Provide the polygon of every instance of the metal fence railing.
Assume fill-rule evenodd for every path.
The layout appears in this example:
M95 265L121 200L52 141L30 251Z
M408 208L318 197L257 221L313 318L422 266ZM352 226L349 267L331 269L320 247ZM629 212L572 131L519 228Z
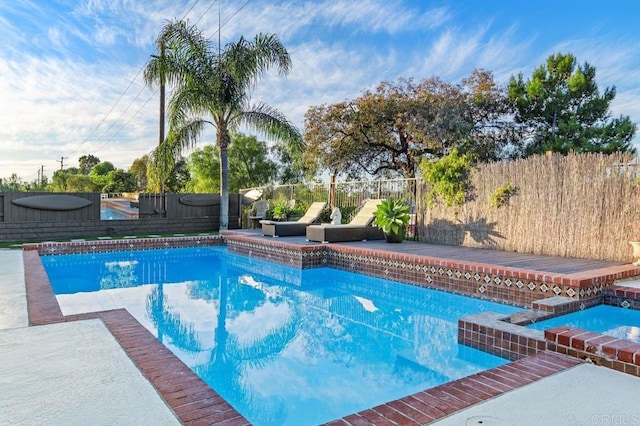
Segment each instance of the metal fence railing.
M271 186L248 188L242 189L239 193L244 194L252 190L262 191L262 198L271 201L271 205L282 200L295 200L295 205L305 208L315 201L325 201L332 207L339 207L342 213L343 222L348 222L353 216L361 204L367 199L376 198L384 199L389 198L404 199L412 208L412 213L415 208L416 202L416 179L391 179L387 180L368 180L330 183L329 182Z

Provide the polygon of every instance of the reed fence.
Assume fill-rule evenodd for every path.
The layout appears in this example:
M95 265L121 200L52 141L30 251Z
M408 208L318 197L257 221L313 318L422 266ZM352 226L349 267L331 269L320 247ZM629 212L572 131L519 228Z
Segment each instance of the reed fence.
M418 221L418 234L425 240L476 247L489 247L510 251L627 262L632 260L632 252L628 241L638 239L634 234L632 224L640 221L640 202L636 166L624 155L583 154L536 156L521 160L484 165L472 174L471 181L474 188L471 199L461 206L457 215L449 208L444 208L440 205L422 210L423 215ZM501 207L491 206L490 196L510 183L515 192Z

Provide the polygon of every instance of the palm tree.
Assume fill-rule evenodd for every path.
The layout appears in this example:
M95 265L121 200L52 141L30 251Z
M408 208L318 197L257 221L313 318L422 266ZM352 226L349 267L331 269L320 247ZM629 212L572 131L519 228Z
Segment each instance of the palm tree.
M277 69L282 76L288 74L291 66L289 54L276 35L268 34L257 34L252 42L242 37L238 41L229 44L222 50L216 49L201 31L183 21L173 21L166 24L158 38L164 46L163 58L162 64L166 67L164 77L175 86L169 104L169 134L163 143L168 144L164 152L180 153L184 148L195 145L206 126L211 124L216 130L216 143L219 152L221 189L220 229L228 229L228 148L231 141L231 133L242 126L278 141L289 143L299 143L301 136L299 130L278 110L264 103L250 105L250 94L260 77L271 68ZM154 67L155 72L150 72L151 81L158 81L160 67Z

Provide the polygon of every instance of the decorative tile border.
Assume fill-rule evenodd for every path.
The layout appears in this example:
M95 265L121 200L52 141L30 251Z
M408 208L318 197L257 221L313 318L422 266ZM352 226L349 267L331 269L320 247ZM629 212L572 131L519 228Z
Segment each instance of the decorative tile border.
M256 242L255 238L245 237L234 233L225 235L226 244L229 251L247 256L291 266L303 269L317 267L326 265L326 249L321 245L299 245L285 242L275 241L267 243Z
M590 300L600 296L605 286L610 285L618 274L610 274L575 280L570 276L512 269L491 265L469 262L452 261L412 254L406 254L335 244L326 244L322 265L420 286L526 307L531 307L535 301L555 296L562 296L577 300ZM265 241L257 242L253 239L255 245L269 245ZM227 245L231 244L233 237L227 238Z
M530 307L538 300L561 296L582 302L588 307L601 298L604 289L618 280L640 275L640 268L624 266L614 266L593 271L570 274L547 273L465 261L455 261L421 255L400 253L339 244L298 244L240 232L228 231L223 234L230 251L249 256L302 268L326 266L425 287L526 307Z
M137 238L113 240L83 241L59 242L46 242L34 244L27 244L23 245L23 250L28 251L36 250L39 255L45 256L50 255L107 252L134 250L144 250L186 247L209 246L223 245L225 242L223 236L213 235L205 235L201 236L178 237L156 238Z
M609 305L615 306L628 309L640 310L640 288L634 287L629 287L624 285L624 281L622 283L609 287L604 291L603 298L603 303Z

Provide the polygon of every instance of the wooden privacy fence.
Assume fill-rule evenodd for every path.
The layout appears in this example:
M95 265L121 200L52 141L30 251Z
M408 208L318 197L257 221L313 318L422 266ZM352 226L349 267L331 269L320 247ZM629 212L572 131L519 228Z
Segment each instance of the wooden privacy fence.
M12 223L19 222L48 222L82 220L100 220L100 193L61 193L39 192L7 192L0 194L0 222Z
M132 220L107 219L101 220L100 207L104 197L99 193L25 193L9 192L0 194L0 241L40 241L48 239L61 239L109 236L210 232L219 229L220 198L215 194L142 194L140 198L140 217ZM237 229L240 225L241 197L237 194L229 194L229 229Z

